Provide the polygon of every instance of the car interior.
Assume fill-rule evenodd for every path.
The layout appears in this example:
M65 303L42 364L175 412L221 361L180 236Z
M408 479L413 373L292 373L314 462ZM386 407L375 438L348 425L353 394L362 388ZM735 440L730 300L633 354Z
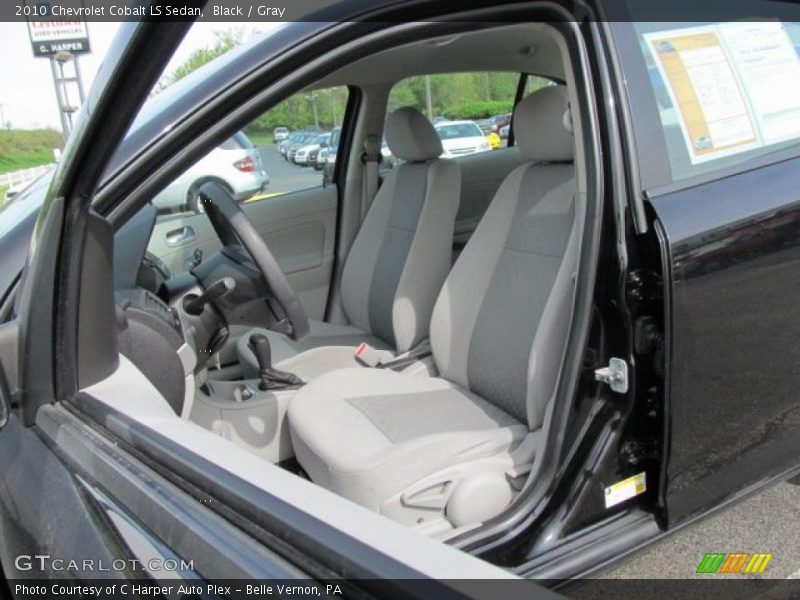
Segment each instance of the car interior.
M544 445L548 442L575 307L576 283L587 212L588 172L596 167L586 162L575 72L562 34L548 23L485 26L443 37L420 39L365 56L329 73L303 91L344 86L357 96L343 122L336 182L240 205L221 185L209 181L200 190L205 210L196 214L164 217L149 203L114 234L114 284L119 326L120 365L111 376L81 391L268 490L286 473L442 541L477 527L511 508L523 489L536 484ZM448 160L440 157L443 145L428 117L414 107L387 108L392 86L409 76L470 71L502 71L547 78L552 83L518 98L512 115L513 146ZM361 156L383 138L399 164L384 174L373 199L366 180L373 172ZM166 243L190 231L197 239L191 250Z

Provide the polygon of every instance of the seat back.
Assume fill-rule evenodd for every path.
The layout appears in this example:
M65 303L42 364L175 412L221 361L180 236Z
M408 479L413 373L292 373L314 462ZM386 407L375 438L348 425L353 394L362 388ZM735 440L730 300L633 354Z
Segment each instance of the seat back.
M351 324L375 335L395 346L398 352L405 352L427 336L433 305L450 268L454 223L459 204L461 180L459 168L455 162L437 158L442 152L441 141L427 118L414 108L406 107L393 112L387 119L385 130L387 143L394 156L405 161L387 176L374 199L349 252L343 271L341 290L343 308Z
M565 87L547 87L523 99L515 109L514 130L521 152L530 161L516 169L504 180L484 216L444 284L433 313L430 337L435 361L442 376L474 392L536 430L542 423L546 406L552 396L562 360L574 296L574 275L577 263L578 227L574 165L574 146Z

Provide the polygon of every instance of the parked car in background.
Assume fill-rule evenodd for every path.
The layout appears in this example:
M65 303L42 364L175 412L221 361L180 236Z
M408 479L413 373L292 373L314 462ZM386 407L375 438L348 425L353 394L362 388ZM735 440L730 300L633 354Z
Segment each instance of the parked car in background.
M321 163L318 169L318 156L326 150L330 143L331 133L327 132L322 136L322 140L318 148L312 150L308 153L307 162L307 166L313 166L317 170L321 169L323 165Z
M218 182L240 203L255 194L264 191L269 183L269 176L263 169L261 156L244 132L240 131L203 157L175 180L153 199L153 203L161 212L202 211L202 203L198 193L201 186L210 181Z
M500 115L493 117L493 121L491 129L494 132L499 134L499 130L503 127L510 125L512 118L512 113L505 113L507 114Z
M317 154L316 159L313 163L313 166L316 171L320 171L324 169L328 154L328 148L324 147L319 150Z
M499 129L511 123L511 113L495 115L477 123L484 133L494 132L499 134Z
M304 131L299 133L295 136L290 136L286 147L285 158L290 162L294 162L295 155L298 150L308 144L318 136L317 132Z
M466 155L489 151L492 149L490 144L485 137L483 133L475 122L465 120L463 121L451 121L435 124L436 131L442 141L444 151L442 156L451 158Z
M326 154L325 162L323 168L323 185L331 184L337 157L337 152L340 140L341 132L341 128L337 127L332 130L330 136L329 143Z
M288 128L284 127L276 127L273 133L273 141L277 143L285 140L289 137L289 132Z
M498 135L499 135L501 139L507 139L509 136L511 126L510 123L506 125L505 125L499 129Z
M308 166L315 164L318 151L323 145L327 145L330 137L330 133L323 133L308 137L305 145L298 148L294 154L293 163L304 166Z
M296 131L290 133L287 138L278 144L278 149L281 154L284 158L288 160L287 155L290 147L310 133L306 131Z

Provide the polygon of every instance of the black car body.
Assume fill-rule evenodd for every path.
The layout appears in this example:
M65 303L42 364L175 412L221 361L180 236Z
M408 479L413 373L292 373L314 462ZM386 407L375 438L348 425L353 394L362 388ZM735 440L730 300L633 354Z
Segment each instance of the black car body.
M582 251L593 268L577 274L576 317L563 367L565 377L552 418L560 433L542 449L540 479L506 512L442 544L426 540L416 557L397 549L416 542L391 529L380 543L345 525L345 500L330 515L314 514L277 488L269 494L183 447L180 443L96 402L81 390L117 369L115 287L118 265L108 263L119 233L141 225L133 216L179 166L163 165L165 156L194 159L257 112L246 102L276 103L295 82L285 73L319 78L375 44L387 43L383 28L405 29L403 6L344 2L236 50L152 100L141 113L138 108L189 24L183 23L131 23L123 29L92 92L91 111L84 114L54 176L19 197L0 214L0 390L3 425L0 442L0 561L8 578L29 576L24 555L92 559L91 568L67 571L45 560L37 576L94 579L97 565L120 559L151 559L176 561L180 577L210 581L239 578L336 580L365 596L429 596L453 588L446 582L427 582L430 587L410 588L400 579L453 578L458 571L490 579L496 566L521 576L561 580L588 575L689 523L800 470L796 340L800 327L794 317L800 248L800 153L795 139L706 162L685 160L680 128L664 119L642 43L652 33L680 28L653 17L640 23L615 3L499 4L467 3L456 16L437 3L421 3L413 18L433 28L437 17L453 18L456 33L483 23L514 23L531 15L543 21L557 17L579 77L587 160L596 160L586 186L599 200ZM344 190L347 170L362 159L354 147L357 125L348 120L332 133L324 170L325 190ZM609 505L616 484L636 480L635 493ZM141 562L122 574L158 578L158 569L141 569ZM771 18L776 7L753 3L755 14ZM779 16L786 22L800 20L787 4ZM360 96L355 92L347 106L356 112ZM451 25L437 23L439 40ZM91 317L81 310L91 302L96 307ZM17 209L13 224L2 220ZM172 318L161 314L159 328Z

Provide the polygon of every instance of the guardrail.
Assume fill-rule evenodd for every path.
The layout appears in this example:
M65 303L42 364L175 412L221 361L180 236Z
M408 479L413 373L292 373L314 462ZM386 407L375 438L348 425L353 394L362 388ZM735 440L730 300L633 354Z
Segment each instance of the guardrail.
M12 188L31 182L55 167L55 163L48 164L16 171L0 175L0 186L5 186Z

